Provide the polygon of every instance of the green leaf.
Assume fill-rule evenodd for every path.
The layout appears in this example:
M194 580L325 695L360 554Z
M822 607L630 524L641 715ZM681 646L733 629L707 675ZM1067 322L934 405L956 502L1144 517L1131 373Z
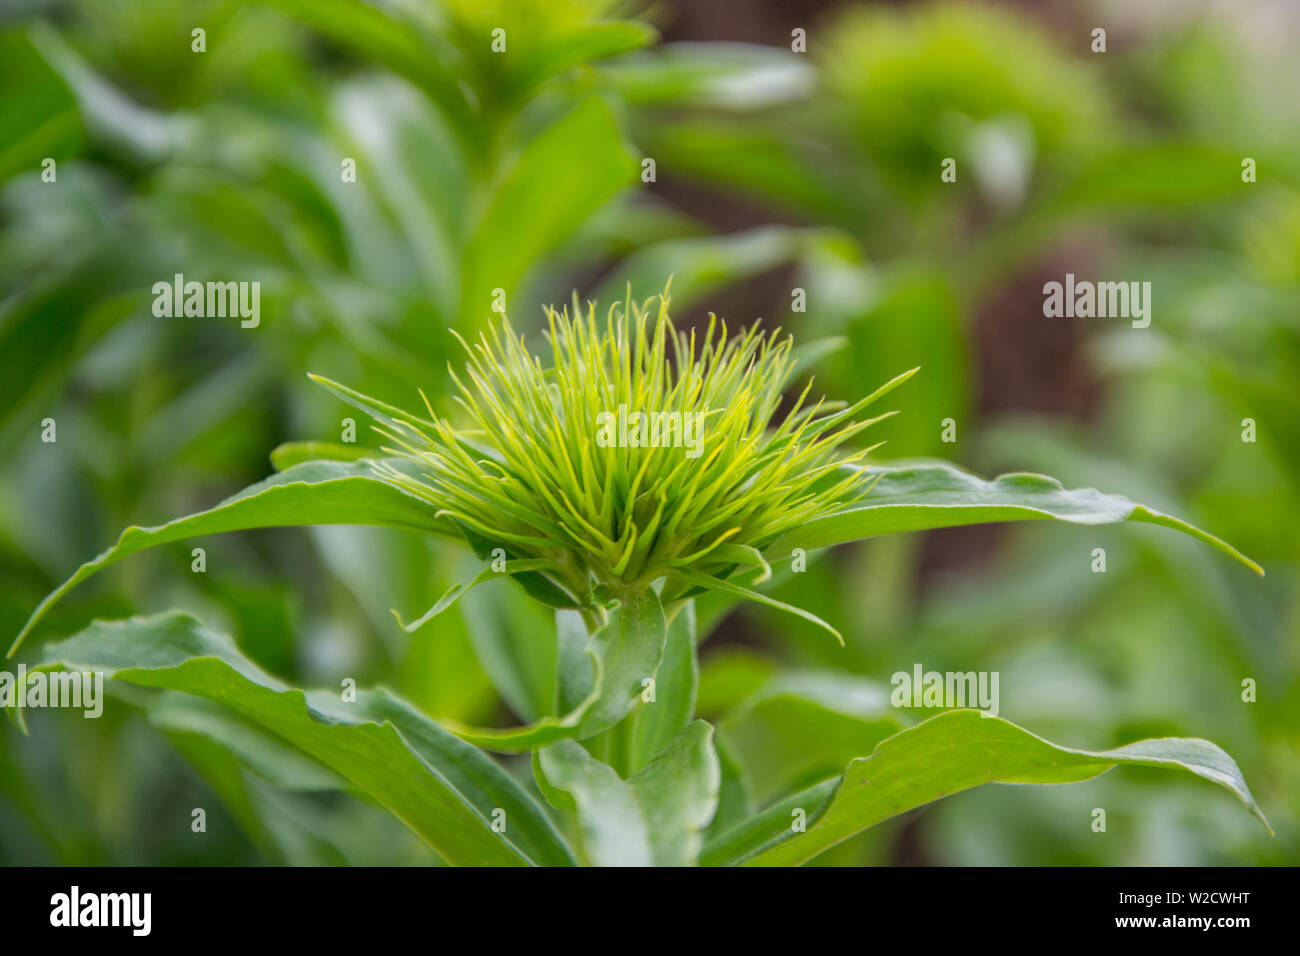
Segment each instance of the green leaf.
M560 711L555 710L557 670L557 642L551 632L555 615L526 594L514 589L503 589L494 593L477 591L466 596L458 605L473 651L500 698L523 722L531 722ZM588 668L585 655L580 645L579 653ZM587 639L583 628L582 645Z
M589 633L582 614L572 610L558 610L554 615L557 649L557 676L555 688L555 713L567 713L578 708L593 692L595 681L595 672L588 654Z
M1143 522L1179 530L1209 544L1262 575L1263 569L1224 541L1185 522L1136 503L1123 496L1106 494L1093 489L1068 490L1051 477L1026 473L1006 474L988 482L946 463L923 463L865 468L876 479L863 499L828 517L815 519L782 537L764 552L773 561L789 558L794 547L809 550L885 534L991 522L1052 519L1090 526L1128 521Z
M234 758L251 772L279 789L305 792L341 790L349 786L343 778L264 728L217 703L179 691L165 691L147 705L146 714L150 723L170 736L196 736L219 746L222 753Z
M732 120L682 118L639 133L639 143L649 155L658 157L662 167L680 175L707 182L743 196L757 196L765 202L796 212L802 220L813 216L817 221L859 229L868 210L860 197L861 189L843 189L842 178L812 151L802 148L780 129L761 129Z
M372 60L382 64L423 90L457 125L462 132L472 129L474 117L464 91L445 65L455 58L445 44L434 44L431 37L414 24L400 20L378 6L358 0L263 0L312 26L326 36Z
M806 97L817 86L816 70L804 58L782 49L752 44L717 42L678 42L661 45L651 53L624 57L604 69L615 88L628 103L641 107L720 107L731 111L754 110Z
M539 572L524 572L516 575L515 579L531 597L549 607L559 609L574 609L580 606L580 598L569 593L562 584ZM465 523L451 518L450 522L469 545L477 557L484 561L494 560L499 555L498 551L505 551L507 558L511 558L510 549L504 548L480 534Z
M449 533L449 525L434 518L435 509L375 477L368 460L352 464L336 462L312 462L298 465L249 487L212 508L154 527L128 527L115 544L82 567L40 603L16 638L8 653L11 657L49 608L72 588L99 571L136 552L162 544L204 535L258 528L337 524L375 525L429 533ZM394 467L410 467L404 460L393 460Z
M1227 150L1192 142L1162 142L1113 149L1093 159L1056 193L1047 198L1039 215L1043 216L1092 215L1116 212L1138 214L1153 208L1182 206L1231 199L1239 195L1241 157Z
M560 707L573 707L559 717L547 717L526 726L506 729L474 728L448 724L461 738L488 749L503 752L521 752L572 738L585 739L614 726L625 717L643 688L642 681L656 673L664 653L668 628L657 595L651 590L624 595L606 623L587 638L584 649L590 662L583 662L573 647L578 639L572 624L574 616L561 615L560 674Z
M642 705L636 713L632 752L632 766L634 770L646 766L685 728L695 714L695 703L699 680L694 603L687 601L669 626L662 660L655 675L655 699Z
M547 559L525 559L504 562L501 571L491 566L483 569L468 582L452 585L424 615L409 624L404 623L397 611L393 612L399 626L408 633L412 633L454 604L466 593L481 583L502 576L507 576L555 567L555 563Z
M355 214L363 212L359 200L373 198L374 209L397 228L391 238L401 244L402 254L409 256L417 275L398 275L386 283L382 271L397 265L391 253L377 264L371 256L383 255L373 231L357 228L358 257L364 252L376 271L353 270L356 278L365 278L370 285L397 291L408 289L431 307L438 320L429 324L441 333L454 311L459 293L463 224L472 201L470 163L443 114L414 91L388 76L354 79L340 86L332 97L333 111L361 168L367 169L367 194L348 207ZM428 388L433 382L417 373L395 376L399 382L416 380ZM419 356L426 361L437 358L433 353Z
M77 255L64 244L58 255L64 267L20 289L0 303L0 423L10 435L18 426L23 410L39 408L62 393L72 369L85 353L127 318L133 305L129 295L133 285L147 283L144 267L110 237L95 237L95 250L87 255ZM86 217L92 221L104 214L97 211ZM67 215L66 205L59 215Z
M184 139L190 118L181 114L168 114L140 105L98 74L60 32L44 21L37 21L28 34L39 54L61 78L76 99L80 123L98 148L115 157L132 162L155 162L164 158Z
M781 602L768 596L726 580L682 568L671 572L674 577L691 586L715 591L763 604L802 618L818 626L832 634L840 644L844 644L843 638L835 628L817 616L801 608Z
M657 32L649 24L628 20L605 20L573 25L555 35L541 37L535 46L529 45L524 63L520 65L512 78L515 88L513 95L516 101L522 101L546 80L572 67L614 56L648 46L657 39Z
M543 811L491 758L450 734L403 701L383 690L359 691L355 702L346 702L334 691L303 692L272 678L239 653L229 638L207 630L193 617L175 612L151 617L95 623L81 633L47 648L46 663L75 671L101 671L118 681L188 693L227 707L238 716L272 732L350 782L405 823L449 863L468 865L565 865L574 861ZM493 813L505 810L506 830L493 832Z
M577 736L580 740L611 727L622 719L643 689L643 680L654 675L662 659L667 637L667 625L657 595L651 590L625 595L606 626L596 631L588 643L588 653L594 665L592 694L582 704Z
M592 96L545 129L527 145L496 188L467 248L461 314L464 322L480 319L491 303L491 290L502 287L510 295L534 263L551 253L615 193L635 181L636 163L624 144L619 126L609 106Z
M939 270L910 265L879 272L838 262L825 255L829 262L819 262L808 285L826 283L831 289L846 286L844 297L818 307L834 313L826 318L828 328L843 329L850 346L828 364L821 384L831 393L850 394L857 382L885 380L899 369L923 365L926 372L909 382L904 418L896 419L884 434L891 460L944 455L952 446L943 444L941 428L920 428L907 423L939 421L951 416L958 423L967 422L970 403L969 370L972 366L967 330L970 326L950 279Z
M363 446L323 441L284 442L271 452L270 459L273 467L278 471L285 471L297 465L324 460L332 461L353 462L368 457L373 457L378 453L373 449Z
M1057 746L1005 720L965 709L946 712L880 742L871 754L851 762L827 799L825 782L799 795L808 820L805 833L792 832L790 815L768 812L748 829L742 841L737 834L723 835L733 854L727 861L761 865L803 864L830 847L878 823L948 795L986 783L1066 783L1092 779L1121 763L1182 768L1231 790L1253 814L1268 826L1235 762L1222 749L1205 740L1186 738L1147 739L1109 751L1094 752ZM725 855L711 846L709 860L720 863Z
M472 632L459 613L443 617L436 629L432 628L409 640L398 639L392 616L393 607L418 607L441 589L481 568L455 539L434 539L391 529L356 526L335 526L310 529L312 545L335 579L363 609L371 630L385 641L395 669L385 685L436 719L449 718L471 722L486 719L498 702L484 670L478 666ZM504 587L488 591L496 601L515 589Z
M238 759L220 745L200 734L183 731L163 730L167 740L191 765L218 797L244 832L264 856L278 865L286 862L259 807L252 783Z
M821 782L789 797L730 828L710 834L699 860L700 866L720 866L735 865L765 847L773 845L790 833L797 814L805 818L811 817L827 803L839 784L839 777Z
M533 757L534 772L541 790L554 807L578 811L582 845L587 862L596 866L650 866L652 858L649 836L644 818L631 787L609 766L595 759L577 741L565 740L537 750Z
M716 810L720 783L719 763L712 747L713 730L705 721L694 721L682 730L653 762L624 781L611 767L593 758L578 742L566 741L538 750L533 763L540 787L558 808L577 808L586 857L597 866L685 866L694 864L702 843L701 834Z
M713 728L704 721L694 721L686 727L654 761L629 779L646 819L652 846L653 863L657 866L682 866L694 864L702 846L702 833L715 814L720 787L720 769L713 745Z
M323 376L308 372L307 376L309 380L334 394L343 401L364 412L381 423L391 427L404 428L409 422L424 425L432 424L427 420L391 405Z
M28 36L17 30L8 30L0 35L0 90L8 107L0 118L0 182L20 171L38 169L41 158L50 157L62 162L79 144L83 137L75 99L64 81L37 50Z

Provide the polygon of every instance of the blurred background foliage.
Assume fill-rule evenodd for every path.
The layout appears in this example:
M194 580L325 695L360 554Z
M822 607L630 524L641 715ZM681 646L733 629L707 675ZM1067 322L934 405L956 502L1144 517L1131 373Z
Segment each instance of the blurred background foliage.
M1300 802L1300 188L1299 11L1285 3L819 3L404 0L10 0L0 6L0 633L13 635L42 595L129 524L154 524L208 505L269 472L268 451L291 439L341 440L340 408L304 377L315 371L402 406L423 386L438 405L458 347L448 329L474 330L500 291L517 326L536 332L544 302L657 294L670 273L676 314L779 324L795 332L825 393L851 399L910 366L924 367L900 394L881 457L943 456L980 471L1037 470L1146 501L1223 535L1269 569L1261 582L1193 542L1152 529L975 528L880 540L824 556L776 589L841 626L848 648L758 609L701 604L701 705L760 804L842 768L895 670L999 670L1003 715L1058 742L1100 749L1150 735L1206 736L1235 756L1279 834L1273 839L1208 786L1129 770L1069 788L981 788L871 831L825 854L825 864L1222 864L1295 862ZM534 718L555 670L552 622L510 585L481 589L415 636L401 633L388 610L416 611L466 572L471 556L404 533L338 527L209 538L206 574L191 573L188 545L137 555L57 608L40 634L61 637L90 619L184 607L229 633L261 665L291 682L335 687L344 677L393 687L434 716L473 722ZM254 734L238 758L210 743L203 727L229 717L166 696L111 706L98 722L52 712L31 718L31 737L0 725L0 863L430 863L415 837L290 749ZM151 284L180 272L190 279L261 281L262 323L153 317ZM1042 316L1042 283L1082 278L1151 281L1153 324ZM209 810L207 835L190 833L193 806ZM1108 833L1090 831L1092 807L1108 810ZM1242 158L1258 162L1258 183L1242 183ZM40 441L44 418L57 420L57 444ZM1243 679L1258 682L1258 702L1241 702ZM1107 52L1090 51L1096 26L1107 29ZM791 52L793 29L807 31L807 53ZM1106 573L1091 572L1095 547L1107 549ZM41 181L43 158L57 161L57 182ZM193 28L206 30L206 53L191 52ZM957 182L940 180L944 159L956 159Z

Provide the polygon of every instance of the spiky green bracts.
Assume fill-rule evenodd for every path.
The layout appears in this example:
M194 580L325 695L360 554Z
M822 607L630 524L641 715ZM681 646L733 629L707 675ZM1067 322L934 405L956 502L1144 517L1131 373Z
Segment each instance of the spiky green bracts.
M675 329L666 294L641 305L619 302L600 320L595 307L548 310L549 364L532 354L504 316L466 348L469 360L463 377L451 371L467 427L455 427L425 402L428 418L384 410L378 430L391 444L383 450L420 467L377 466L385 479L422 499L483 544L498 546L561 582L582 607L593 603L592 589L637 590L679 570L723 576L740 564L766 568L761 550L798 525L835 511L864 492L862 472L841 467L865 456L876 446L845 455L839 449L861 431L888 415L855 422L862 408L911 375L907 373L852 406L808 400L811 382L778 425L774 421L795 368L791 337L753 327L736 336L714 316L702 335Z

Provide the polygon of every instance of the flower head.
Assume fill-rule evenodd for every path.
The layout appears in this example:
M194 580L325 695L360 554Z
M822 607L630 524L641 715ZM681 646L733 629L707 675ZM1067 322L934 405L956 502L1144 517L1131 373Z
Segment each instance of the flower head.
M385 479L429 503L475 541L500 547L565 587L581 607L595 603L592 593L642 588L682 570L724 576L740 565L766 566L761 551L788 530L838 509L865 491L862 471L841 467L865 456L877 446L842 455L840 446L884 416L857 422L860 409L908 376L904 375L853 406L809 400L811 382L777 424L779 405L797 364L791 337L754 326L735 335L714 316L702 334L675 328L666 294L642 304L616 303L600 320L595 305L547 312L550 360L543 364L502 316L472 344L464 343L469 360L462 376L452 371L464 428L435 413L426 398L427 419L381 406L377 429L391 443L384 450L417 466L377 465Z

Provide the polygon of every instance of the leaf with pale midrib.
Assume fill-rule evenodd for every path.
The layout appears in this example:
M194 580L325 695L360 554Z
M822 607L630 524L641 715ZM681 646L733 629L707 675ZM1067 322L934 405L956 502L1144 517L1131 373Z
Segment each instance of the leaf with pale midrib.
M127 527L113 546L85 564L38 605L8 651L11 657L42 617L68 591L97 572L130 555L157 545L205 535L260 528L338 524L372 525L429 533L455 533L451 526L435 517L435 509L375 476L368 461L352 463L318 461L297 465L243 490L210 509L152 527ZM404 460L393 460L394 467L410 467Z
M94 623L80 634L47 647L46 662L74 671L102 671L108 677L138 685L179 691L219 703L244 718L272 732L350 782L407 824L448 863L464 865L568 865L575 861L541 807L487 755L449 733L405 702L383 690L358 691L356 702L346 702L334 691L307 692L281 684L242 655L227 637L209 631L190 615L175 612L146 618ZM495 810L505 810L505 832L493 831Z
M1230 789L1254 815L1268 826L1235 762L1221 749L1208 741L1192 738L1163 738L1144 740L1112 750L1095 752L1057 746L1003 719L983 716L972 710L950 710L884 740L869 755L853 760L838 781L826 781L782 802L730 832L719 835L705 850L702 861L710 864L785 865L805 863L832 846L883 821L943 797L985 783L1067 783L1092 779L1119 764L1178 767ZM802 807L807 817L806 833L791 831L791 810Z
M1220 539L1184 521L1136 503L1121 495L1105 494L1094 489L1065 489L1060 482L1047 476L1025 473L1005 474L989 482L941 461L865 468L868 475L879 476L863 498L832 515L812 520L785 535L764 552L771 561L789 559L793 548L810 550L886 534L983 523L1053 519L1084 525L1099 525L1130 521L1154 524L1186 533L1232 557L1261 575L1260 566Z
M688 601L669 626L661 663L654 677L654 700L643 703L634 715L635 725L633 739L632 770L638 770L651 762L694 717L699 675L694 604Z

